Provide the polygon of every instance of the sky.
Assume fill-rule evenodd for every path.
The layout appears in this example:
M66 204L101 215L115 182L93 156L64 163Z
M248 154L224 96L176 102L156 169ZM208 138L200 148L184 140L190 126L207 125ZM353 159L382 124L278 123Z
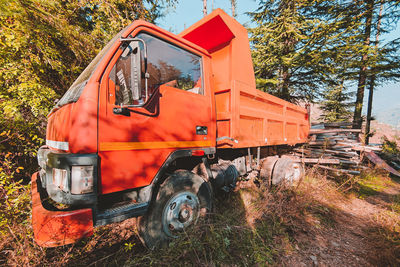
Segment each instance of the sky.
M179 2L174 9L170 8L166 13L165 17L157 21L159 26L176 34L180 33L182 31L190 26L199 20L203 17L203 0L179 0ZM238 15L236 19L243 25L250 23L250 18L244 13L248 12L255 11L258 6L256 0L237 0L237 13ZM219 8L223 9L227 13L232 16L231 9L230 0L208 0L207 10L209 14L212 10L212 4L214 7L214 9Z
M180 0L176 7L167 10L165 17L158 21L158 25L165 29L177 34L199 20L203 17L203 0ZM400 83L387 83L376 87L376 91L374 91L373 113L379 111L397 108L400 108ZM250 17L245 14L247 12L251 12L256 10L258 6L257 0L237 0L237 20L242 24L246 26L251 24ZM231 15L231 11L230 0L208 0L208 13L210 13L213 5L214 8L220 8L230 15ZM396 28L390 33L382 36L382 40L389 40L400 37L400 23L398 23ZM363 111L365 113L367 108L366 106L366 102L368 98L368 90L365 90L364 106Z

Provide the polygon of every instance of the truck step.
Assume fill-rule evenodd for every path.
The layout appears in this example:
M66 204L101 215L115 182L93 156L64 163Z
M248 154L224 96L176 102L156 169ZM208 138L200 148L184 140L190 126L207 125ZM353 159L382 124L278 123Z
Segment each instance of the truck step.
M98 210L95 214L95 223L94 221L95 226L107 225L108 224L120 222L130 218L141 216L145 214L149 205L148 201L143 203L136 203L128 204L117 207L107 209L103 210Z

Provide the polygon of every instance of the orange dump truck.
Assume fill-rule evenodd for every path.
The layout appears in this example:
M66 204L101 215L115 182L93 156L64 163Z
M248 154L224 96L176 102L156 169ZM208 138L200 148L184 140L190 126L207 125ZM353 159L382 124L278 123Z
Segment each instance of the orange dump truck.
M258 175L268 183L290 182L301 175L301 166L280 155L295 145L306 142L309 126L307 110L256 89L247 30L219 8L177 36L145 21L136 21L124 29L110 41L78 78L49 114L45 146L38 150L39 172L32 175L32 221L35 239L39 245L49 247L69 244L92 234L94 227L122 221L137 216L138 228L142 241L151 249L166 244L185 228L195 223L213 209L213 195L234 189L239 176Z

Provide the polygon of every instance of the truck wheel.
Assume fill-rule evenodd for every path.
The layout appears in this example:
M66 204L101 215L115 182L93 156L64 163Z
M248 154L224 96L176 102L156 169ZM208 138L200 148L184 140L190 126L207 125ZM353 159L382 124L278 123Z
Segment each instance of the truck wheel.
M292 159L288 158L279 158L276 162L272 172L272 183L273 185L284 184L291 186L294 182L299 180L303 177L304 173L303 166L299 163L294 162Z
M178 170L166 179L160 187L156 198L151 205L147 214L138 219L137 227L140 238L144 245L151 249L159 248L167 246L171 240L178 237L178 234L188 227L196 224L199 218L205 218L208 212L212 211L212 190L209 184L199 176L191 172L184 170Z
M277 161L279 159L278 156L269 156L262 161L260 172L260 178L267 187L271 186L272 172Z

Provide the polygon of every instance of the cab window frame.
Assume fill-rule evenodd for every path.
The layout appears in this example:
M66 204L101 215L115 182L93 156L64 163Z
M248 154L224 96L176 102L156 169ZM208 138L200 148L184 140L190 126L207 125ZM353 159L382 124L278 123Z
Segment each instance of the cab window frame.
M140 38L139 34L145 34L155 39L160 42L162 42L175 48L183 51L194 56L198 57L200 70L199 69L199 73L201 81L199 90L198 94L197 92L188 91L191 89L182 89L174 86L168 85L167 86L183 92L185 92L201 96L206 96L206 93L204 77L204 57L201 53L197 53L186 48L184 43L179 42L179 40L175 43L160 36L155 33L151 32L146 29L142 29L136 32L134 38ZM117 64L118 61L122 55L125 48L122 43L116 53L117 58L111 67L108 73L107 78L107 86L109 93L108 95L114 95L114 97L108 97L108 102L116 106L120 106L122 103L116 103L116 83L112 91L110 87L109 80L114 80L110 78L112 70ZM152 91L152 92L148 94L148 103L156 91L160 90L160 85ZM150 64L148 59L151 52L146 41L147 49L147 64ZM147 70L148 73L148 67ZM144 88L141 89L144 90Z

